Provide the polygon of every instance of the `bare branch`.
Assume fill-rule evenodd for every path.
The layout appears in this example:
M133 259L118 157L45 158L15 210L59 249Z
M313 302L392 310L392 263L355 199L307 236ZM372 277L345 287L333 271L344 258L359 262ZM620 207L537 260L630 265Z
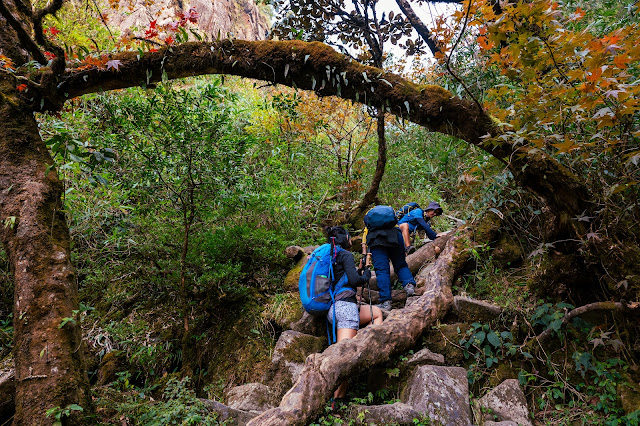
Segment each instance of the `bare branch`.
M407 18L413 27L420 36L426 43L430 49L434 56L438 53L442 53L441 49L437 45L433 38L431 33L414 11L410 4L407 0L396 0L396 3Z
M617 311L627 313L635 313L640 312L640 302L613 302L597 302L585 305L574 309L566 313L562 321L563 326L569 323L572 319L593 311ZM534 341L541 343L551 336L554 330L553 328L548 328L536 337Z
M30 36L28 32L8 9L5 3L5 0L0 0L0 13L14 30L23 46L36 61L45 66L48 62L46 58L34 40Z

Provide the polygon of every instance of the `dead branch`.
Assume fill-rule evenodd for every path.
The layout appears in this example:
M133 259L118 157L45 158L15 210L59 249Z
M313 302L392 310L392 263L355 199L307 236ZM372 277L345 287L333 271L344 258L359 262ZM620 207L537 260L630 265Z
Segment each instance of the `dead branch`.
M579 307L567 312L566 312L561 325L563 326L567 324L575 318L590 312L599 311L616 311L626 313L636 313L640 311L640 302L618 302L608 301L606 302L596 302ZM550 337L554 330L553 328L547 328L533 340L540 344Z

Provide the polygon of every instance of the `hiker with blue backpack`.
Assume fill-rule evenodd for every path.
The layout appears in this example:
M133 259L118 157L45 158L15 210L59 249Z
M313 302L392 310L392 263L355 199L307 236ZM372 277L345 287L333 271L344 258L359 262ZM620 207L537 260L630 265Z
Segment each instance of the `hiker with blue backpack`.
M329 336L329 344L352 338L357 334L359 327L370 323L381 324L383 320L382 313L378 307L363 305L358 308L356 296L357 287L368 283L371 273L363 259L357 269L353 255L349 249L351 245L351 239L348 231L341 227L331 227L325 229L329 243L321 245L310 256L300 275L299 284L299 292L303 307L309 314L327 316L327 332ZM345 380L334 393L334 400L345 397L347 383ZM329 324L333 330L333 336L329 329Z
M365 228L363 239L369 249L376 274L380 299L379 308L385 310L391 310L391 290L390 267L389 262L391 262L400 282L408 296L413 296L415 292L415 281L406 261L405 254L405 243L402 233L398 227L394 209L389 206L376 206L368 211L364 218Z
M343 287L349 289L336 296L335 301L328 311L327 316L329 323L337 328L337 342L355 337L359 328L368 324L381 324L383 320L382 311L376 306L362 305L358 308L356 297L356 288L368 283L372 272L364 265L365 259L361 259L360 266L357 270L354 257L349 249L352 245L350 236L344 227L325 228L329 242L343 249L337 253L334 265L334 284L339 283L344 275L347 279ZM348 381L344 380L334 392L334 404L346 395Z
M427 208L423 211L418 204L414 202L409 202L395 213L398 220L398 226L403 236L405 252L408 255L412 254L417 249L411 244L410 237L418 228L422 228L426 233L427 237L431 240L435 240L439 235L431 227L429 222L433 217L441 215L443 210L438 202L430 202Z

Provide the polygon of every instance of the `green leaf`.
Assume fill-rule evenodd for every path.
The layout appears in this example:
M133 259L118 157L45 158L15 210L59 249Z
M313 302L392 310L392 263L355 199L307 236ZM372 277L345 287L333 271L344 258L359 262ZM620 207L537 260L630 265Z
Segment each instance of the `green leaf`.
M499 337L496 332L492 331L487 334L487 339L491 345L492 345L496 348L500 347L501 346L501 342Z
M512 333L507 331L504 331L500 333L502 339L507 340L512 340L513 338Z
M562 302L555 305L560 309L573 309L576 307L572 305L567 303Z
M484 342L486 335L487 334L483 331L478 331L473 337L478 340L477 344L481 344Z

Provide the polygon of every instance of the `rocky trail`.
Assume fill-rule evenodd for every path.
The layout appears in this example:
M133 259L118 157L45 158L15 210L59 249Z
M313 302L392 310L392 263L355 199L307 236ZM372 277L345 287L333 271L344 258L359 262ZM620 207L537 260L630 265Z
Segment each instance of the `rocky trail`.
M398 367L398 376L404 380L399 386L400 401L390 405L351 405L348 417L360 423L381 425L392 424L413 424L414 419L429 418L434 424L467 426L472 424L531 425L526 400L515 376L505 379L478 400L469 401L469 385L466 369L455 365L460 361L454 342L448 341L444 333L430 333L430 329L443 318L452 323L461 322L488 321L502 314L501 308L488 303L451 295L451 284L469 259L469 241L490 241L498 231L499 221L488 217L483 226L469 227L425 245L407 259L417 282L416 296L407 298L403 290L393 291L393 309L382 324L361 329L356 337L327 347L326 327L324 319L305 314L282 333L275 347L271 365L260 383L249 383L226 391L226 405L208 400L209 406L220 413L222 418L234 418L239 425L305 425L319 414L340 381L347 377L365 372L372 391L385 387L388 377L380 366L398 354L417 349L411 356L402 357ZM298 261L286 280L295 282L312 248L288 247L286 255ZM376 303L379 297L373 278L371 289L358 289L363 303ZM416 348L418 340L428 334L427 347ZM436 352L439 347L445 354Z

